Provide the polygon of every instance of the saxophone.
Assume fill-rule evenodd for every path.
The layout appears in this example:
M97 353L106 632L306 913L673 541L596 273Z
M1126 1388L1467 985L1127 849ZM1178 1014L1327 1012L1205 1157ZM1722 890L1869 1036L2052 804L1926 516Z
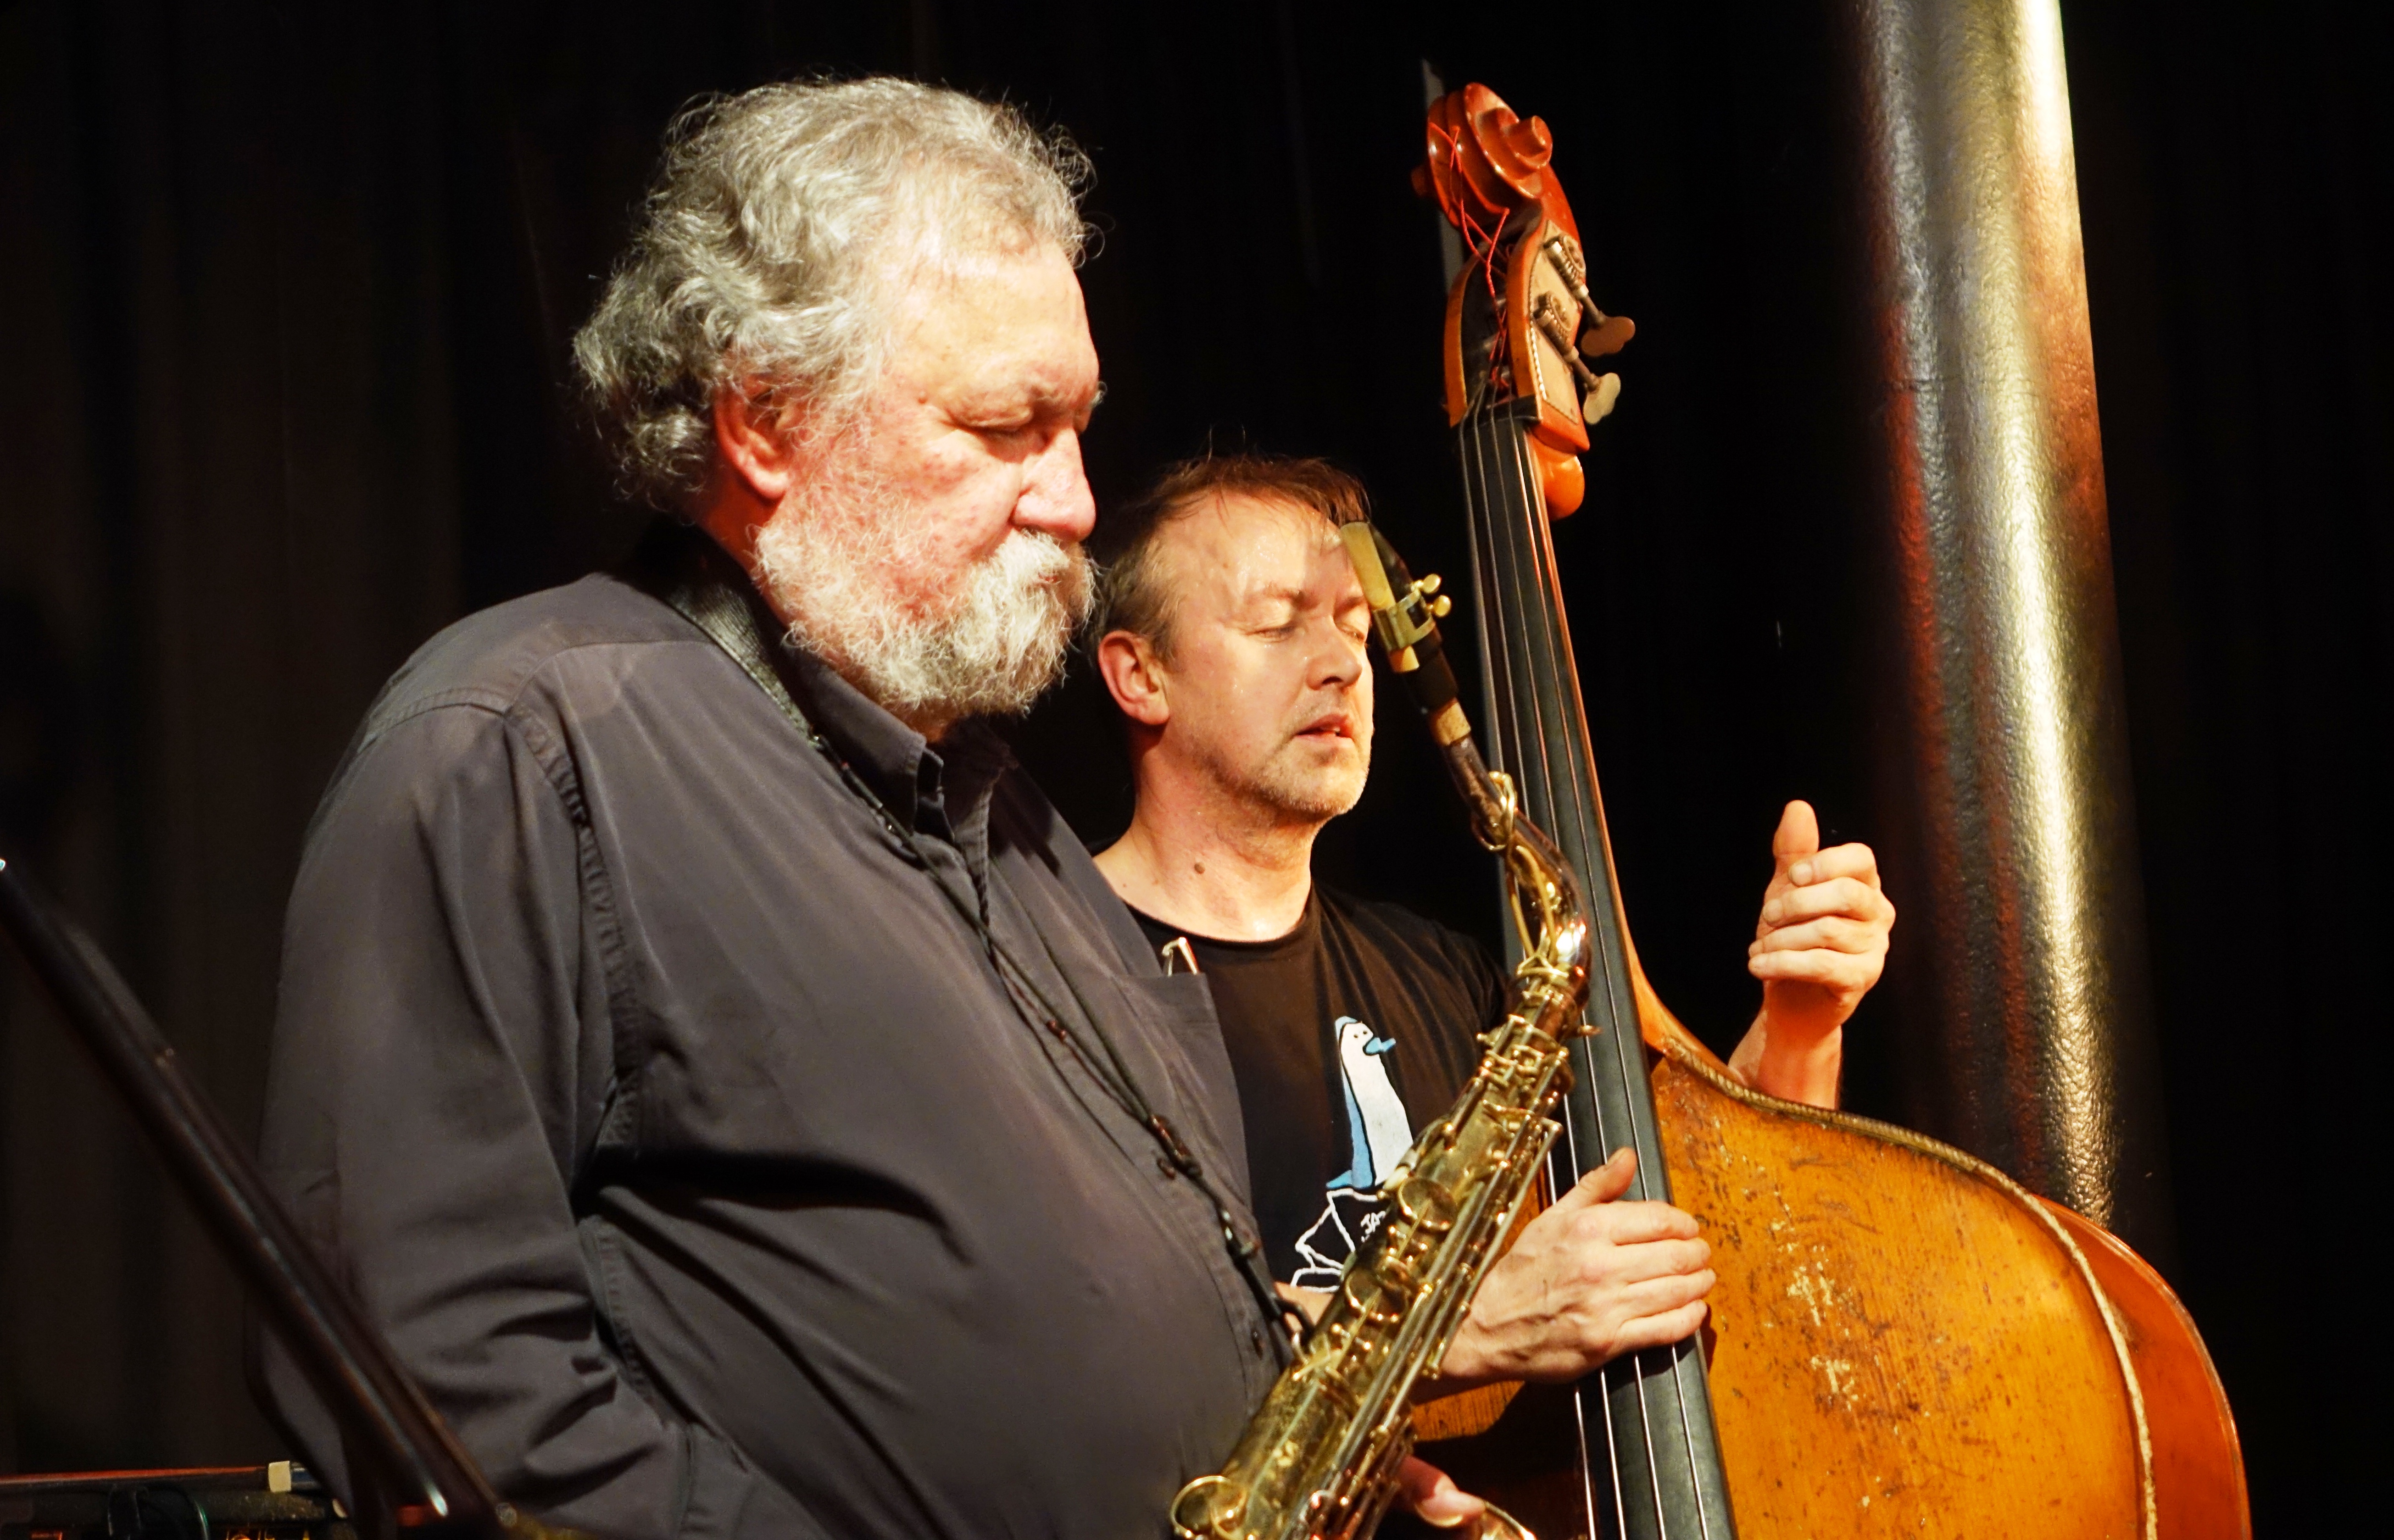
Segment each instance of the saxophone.
M1509 983L1505 1019L1481 1037L1485 1056L1454 1107L1426 1128L1388 1182L1393 1198L1379 1231L1351 1257L1325 1310L1246 1428L1223 1469L1182 1487L1171 1509L1178 1540L1360 1540L1374 1531L1397 1494L1397 1472L1414 1444L1409 1401L1417 1380L1437 1368L1540 1175L1559 1126L1548 1114L1570 1084L1569 1040L1585 1032L1587 931L1577 878L1547 836L1519 815L1510 779L1486 766L1473 743L1434 622L1449 609L1435 574L1415 583L1383 536L1360 517L1340 526L1391 665L1425 714L1480 840L1500 857L1523 956ZM1480 1533L1506 1540L1531 1540L1521 1525L1492 1507Z

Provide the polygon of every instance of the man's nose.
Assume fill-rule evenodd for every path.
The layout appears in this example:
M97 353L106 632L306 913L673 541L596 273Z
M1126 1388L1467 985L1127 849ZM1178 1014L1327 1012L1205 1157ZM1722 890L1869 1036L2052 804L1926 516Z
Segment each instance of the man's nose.
M1061 429L1030 462L1013 520L1017 526L1041 531L1067 543L1084 542L1094 529L1096 516L1093 494L1086 480L1075 429Z
M1311 683L1317 688L1352 686L1369 665L1365 649L1334 623L1323 625L1311 667Z

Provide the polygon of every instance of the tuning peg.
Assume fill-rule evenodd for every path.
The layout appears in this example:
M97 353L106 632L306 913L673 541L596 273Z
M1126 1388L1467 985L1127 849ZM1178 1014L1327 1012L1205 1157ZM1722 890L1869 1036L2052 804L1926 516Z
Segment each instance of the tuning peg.
M1537 325L1577 378L1582 391L1582 413L1585 421L1592 425L1611 413L1622 387L1618 375L1597 375L1567 340L1569 334L1558 308L1544 296L1534 312ZM1608 318L1620 320L1625 327L1628 323L1625 318Z
M1581 334L1577 349L1582 355L1590 359L1606 356L1621 349L1635 335L1635 324L1628 317L1616 315L1603 317Z
M1621 379L1617 374L1608 373L1598 378L1594 386L1583 396L1582 410L1584 420L1590 425L1599 422L1613 410L1621 391Z

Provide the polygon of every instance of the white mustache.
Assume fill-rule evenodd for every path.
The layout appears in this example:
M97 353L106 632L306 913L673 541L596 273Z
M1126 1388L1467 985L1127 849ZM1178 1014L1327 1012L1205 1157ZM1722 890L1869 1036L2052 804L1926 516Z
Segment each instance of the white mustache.
M926 612L901 602L888 565L889 529L901 521L869 504L865 507L820 506L807 518L777 521L759 533L757 555L764 577L792 620L791 638L838 666L883 706L901 712L929 711L954 717L1020 714L1059 676L1070 639L1094 606L1092 566L1082 547L1038 530L1014 530L990 553L962 573L945 600Z

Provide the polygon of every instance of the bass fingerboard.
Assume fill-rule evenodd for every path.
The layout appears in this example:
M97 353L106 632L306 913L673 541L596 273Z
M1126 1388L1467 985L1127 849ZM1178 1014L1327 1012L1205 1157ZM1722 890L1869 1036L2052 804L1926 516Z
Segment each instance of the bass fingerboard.
M1528 818L1550 832L1584 883L1592 937L1587 1021L1595 1031L1573 1046L1574 1076L1553 1159L1557 1194L1624 1145L1637 1151L1638 1169L1630 1199L1670 1198L1629 969L1625 929L1570 633L1556 571L1548 518L1525 434L1535 419L1534 401L1517 401L1473 412L1455 429L1470 530L1477 627L1487 706L1482 740L1493 764L1512 775ZM1586 1503L1585 1534L1633 1540L1728 1540L1734 1533L1702 1355L1691 1340L1616 1360L1575 1388L1571 1398ZM1519 950L1507 922L1507 950Z

